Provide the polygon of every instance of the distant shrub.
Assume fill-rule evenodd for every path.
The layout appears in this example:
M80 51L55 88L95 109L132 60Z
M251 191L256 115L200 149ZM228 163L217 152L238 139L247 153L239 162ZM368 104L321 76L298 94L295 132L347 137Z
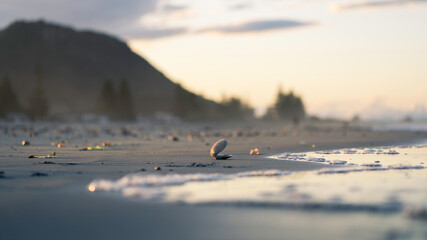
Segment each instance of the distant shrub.
M292 121L295 123L297 123L305 117L305 108L302 100L300 96L296 95L292 90L288 92L284 92L280 87L275 102L267 111L264 117L265 120L273 120Z

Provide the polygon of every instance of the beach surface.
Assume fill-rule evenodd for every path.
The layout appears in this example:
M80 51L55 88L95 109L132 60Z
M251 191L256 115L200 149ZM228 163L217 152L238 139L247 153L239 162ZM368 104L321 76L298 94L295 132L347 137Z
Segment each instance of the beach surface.
M304 152L348 148L417 143L426 139L427 134L420 132L393 132L361 130L289 131L282 133L273 130L268 134L248 134L244 131L237 133L233 130L221 129L220 133L190 136L189 131L176 128L168 131L156 131L144 130L144 134L84 134L78 135L74 130L58 135L58 126L54 126L31 138L27 130L22 130L13 135L9 131L1 136L0 159L0 169L3 173L0 179L0 233L7 239L206 239L282 239L289 235L293 239L318 238L346 238L351 239L376 237L375 231L364 231L378 224L378 232L390 232L391 237L404 235L403 226L391 216L383 226L384 218L361 212L351 213L351 219L343 221L350 213L320 213L316 211L298 211L291 209L209 206L198 206L135 201L121 198L113 194L95 194L88 191L88 184L95 179L117 180L127 174L138 173L163 175L172 173L181 174L210 173L230 174L242 172L273 169L292 172L301 172L338 167L319 163L272 159L266 157L285 152ZM209 149L215 141L225 137L228 141L228 146L222 153L234 155L230 160L214 160L209 154ZM100 145L104 142L111 144L102 150L80 151L89 146ZM27 158L31 155L44 156L56 152L55 158ZM249 156L249 150L258 147L262 155ZM349 236L349 231L339 231L341 225L346 229L354 225L354 235ZM30 140L30 146L22 146L22 140ZM57 143L65 144L59 149Z

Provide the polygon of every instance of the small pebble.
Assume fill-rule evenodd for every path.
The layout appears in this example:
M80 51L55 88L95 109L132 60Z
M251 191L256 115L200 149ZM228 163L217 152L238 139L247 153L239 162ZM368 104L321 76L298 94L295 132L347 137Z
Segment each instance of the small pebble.
M26 140L23 140L21 144L23 145L21 146L29 146L30 144L30 142Z
M171 135L169 135L168 138L168 140L176 142L179 141L179 138L175 136Z
M158 166L155 166L154 169L156 171L160 171L162 169Z
M379 163L381 162L377 160L376 162L375 160L375 163Z
M145 170L147 169L143 168L139 171L143 171L141 172L147 171Z

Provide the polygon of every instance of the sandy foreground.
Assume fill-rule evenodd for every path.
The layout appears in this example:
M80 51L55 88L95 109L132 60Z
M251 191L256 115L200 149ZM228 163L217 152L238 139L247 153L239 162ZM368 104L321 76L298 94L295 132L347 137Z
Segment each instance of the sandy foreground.
M142 172L153 172L157 174L180 173L231 173L267 169L275 169L291 171L308 171L332 166L316 163L272 160L265 157L278 153L310 151L367 146L377 146L404 143L414 143L427 138L427 133L397 132L349 131L344 134L340 131L325 132L306 132L302 131L295 135L275 136L228 137L229 144L223 153L234 155L230 160L216 161L208 155L212 144L221 137L188 140L184 137L179 137L179 141L172 141L165 138L142 139L131 137L99 137L95 139L74 140L66 144L64 148L50 145L50 141L42 138L29 138L31 146L22 146L20 137L1 137L0 156L0 171L5 172L0 180L0 234L2 239L212 239L281 239L291 235L293 239L343 237L330 223L351 224L361 224L367 216L359 212L355 219L342 223L342 216L332 215L328 218L328 223L316 218L316 212L305 212L297 214L297 219L293 218L292 210L220 207L187 206L134 202L117 197L90 193L87 189L87 185L96 178L117 179L129 173ZM79 151L82 147L101 143L108 140L112 146L100 151ZM27 158L31 155L46 155L55 151L58 158L50 159ZM257 146L262 154L258 156L249 156L249 150ZM38 173L48 176L31 176ZM370 218L370 224L375 223L375 219ZM161 171L155 171L154 167L160 167ZM302 231L310 227L311 232Z

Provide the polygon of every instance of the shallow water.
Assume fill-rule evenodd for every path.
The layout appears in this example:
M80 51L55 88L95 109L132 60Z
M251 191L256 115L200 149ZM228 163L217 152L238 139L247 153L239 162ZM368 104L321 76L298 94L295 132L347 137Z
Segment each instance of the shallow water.
M392 224L388 222L384 229L392 230L395 223L411 233L405 235L404 239L422 239L427 237L426 227L427 213L427 168L423 168L427 160L427 145L412 146L348 149L343 149L331 151L298 153L285 153L272 157L281 160L308 161L320 162L324 164L339 164L339 167L322 169L317 171L305 172L290 172L275 170L256 171L233 174L175 174L159 175L138 173L127 175L117 180L98 179L91 182L88 186L88 190L92 192L106 192L139 201L152 201L156 202L211 206L245 207L263 209L275 209L292 210L294 217L300 213L303 217L314 210L317 217L324 215L326 223L338 217L334 214L339 214L340 218L360 216L361 212L371 214L365 219L394 219ZM372 236L386 236L386 232L381 231L373 225L369 230L380 234ZM346 237L349 231L354 231L354 225L346 225L345 229L341 229ZM413 224L409 221L415 221L420 223Z

